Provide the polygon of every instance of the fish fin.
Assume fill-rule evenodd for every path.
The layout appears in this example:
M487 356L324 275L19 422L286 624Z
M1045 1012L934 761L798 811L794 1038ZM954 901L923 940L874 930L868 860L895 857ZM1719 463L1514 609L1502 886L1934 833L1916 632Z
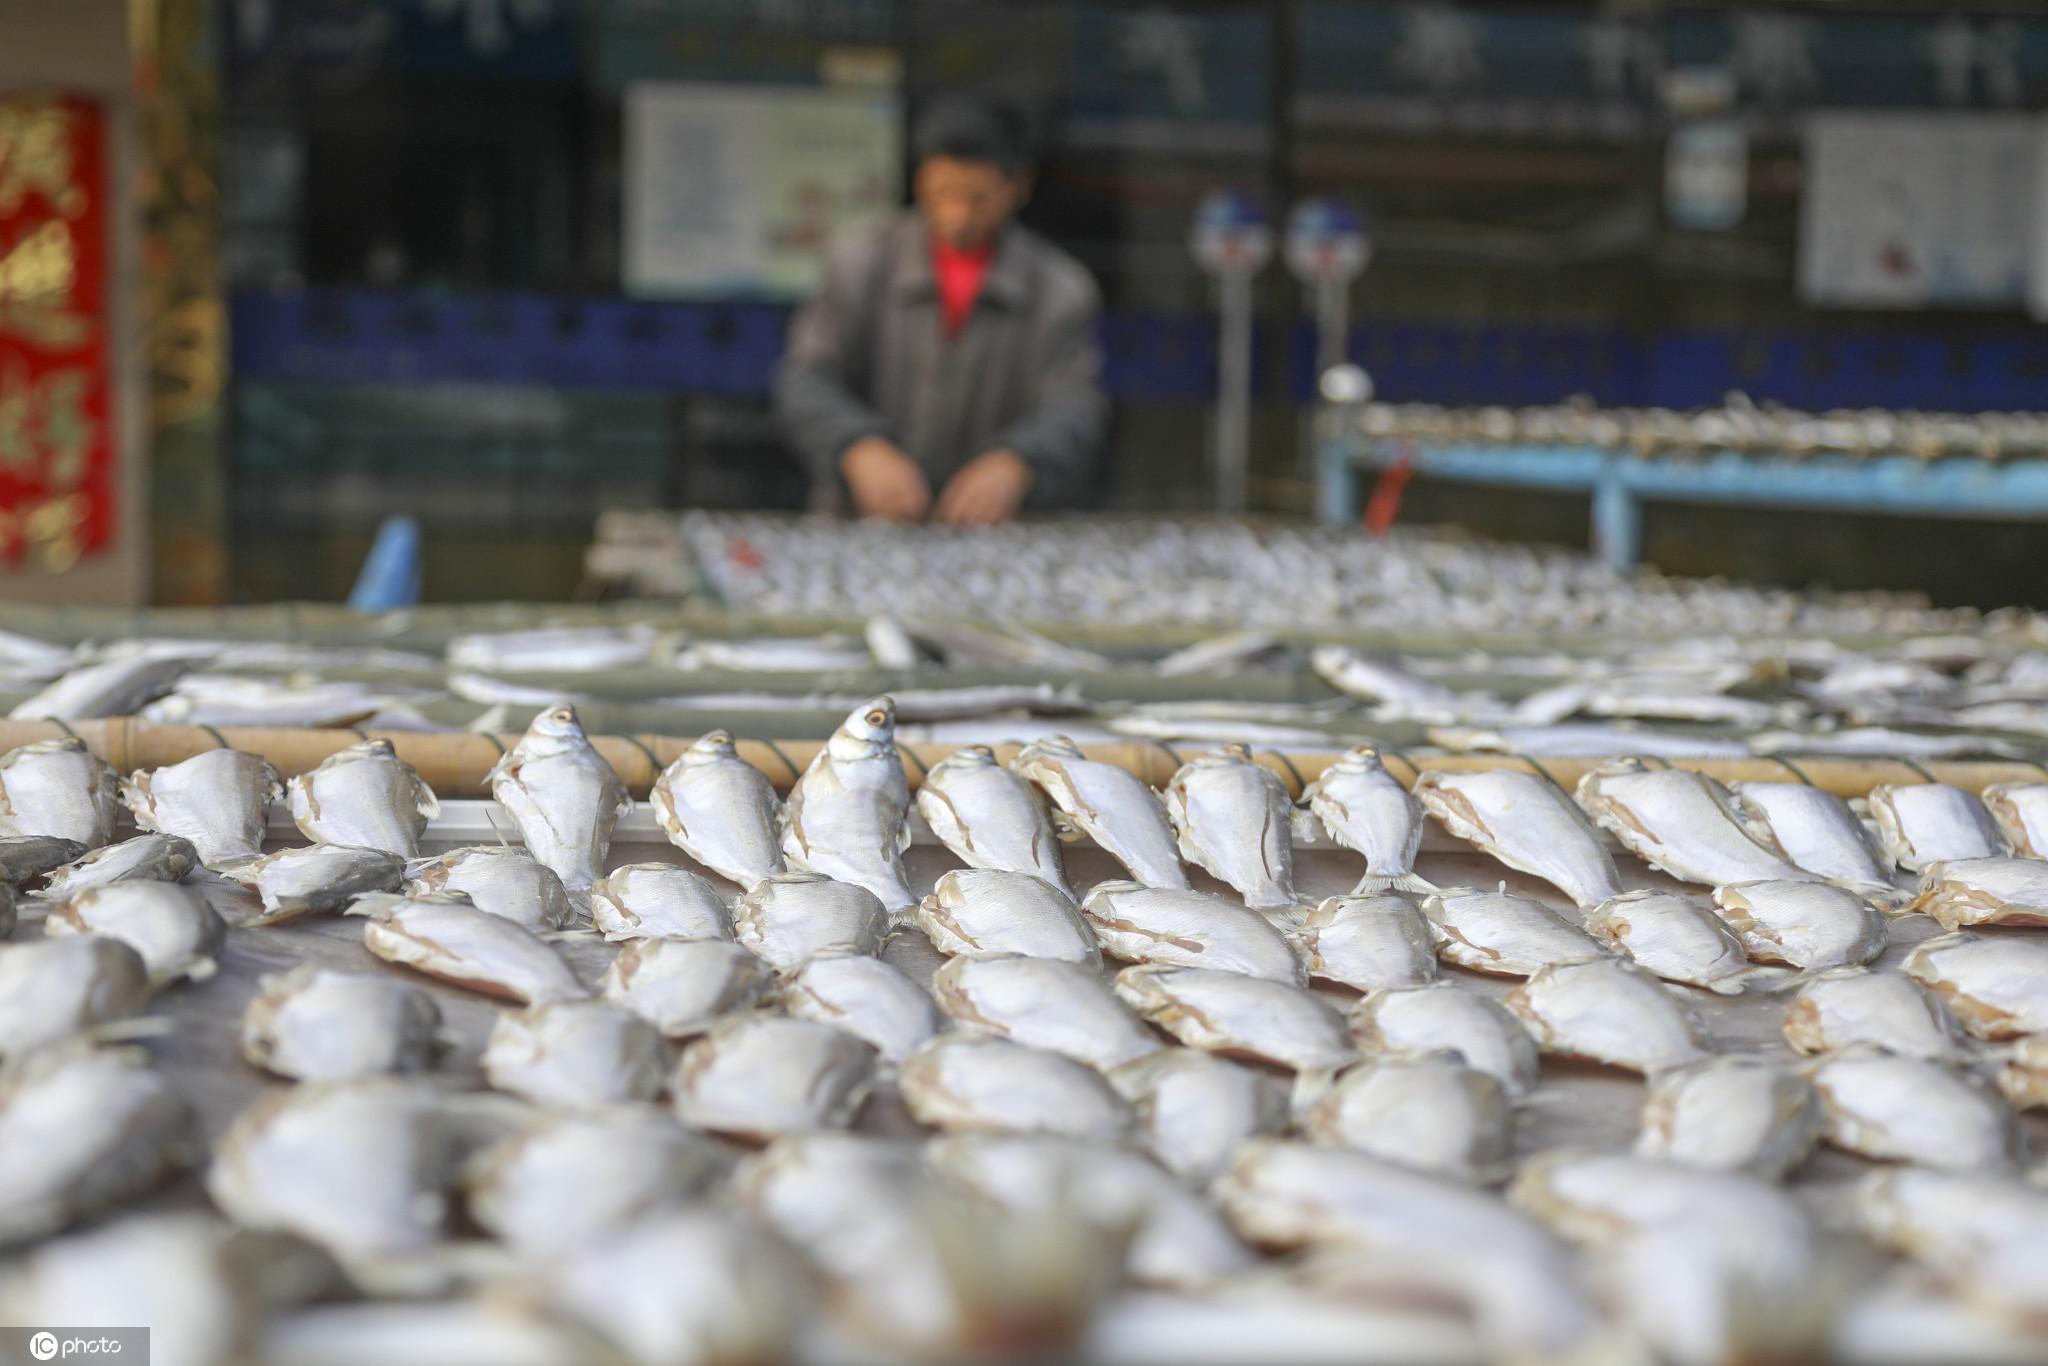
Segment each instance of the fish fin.
M1311 808L1306 805L1292 807L1290 815L1290 831L1295 843L1315 843L1328 838L1324 824Z
M1423 896L1439 890L1438 886L1412 872L1390 875L1368 874L1362 877L1350 895L1357 896L1391 892L1418 896Z
M442 813L441 801L423 779L416 783L417 793L415 807L417 814L426 819L431 820L439 818Z
M1070 816L1057 808L1053 808L1050 813L1052 825L1056 838L1063 843L1077 843L1085 837L1082 829Z
M1887 916L1896 917L1912 913L1912 905L1917 898L1917 890L1913 888L1902 888L1890 883L1877 883L1866 880L1842 878L1825 880L1831 885L1868 900Z
M343 909L342 914L377 918L387 914L391 907L407 900L403 893L364 893L356 897ZM282 902L279 909L285 909Z
M1778 994L1786 990L1785 979L1802 976L1787 968L1771 965L1759 965L1729 975L1706 985L1706 990L1722 996L1738 996L1752 993L1768 995Z
M1297 1072L1288 1096L1288 1111L1298 1119L1302 1116L1333 1088L1338 1077L1349 1063L1337 1067L1305 1069Z

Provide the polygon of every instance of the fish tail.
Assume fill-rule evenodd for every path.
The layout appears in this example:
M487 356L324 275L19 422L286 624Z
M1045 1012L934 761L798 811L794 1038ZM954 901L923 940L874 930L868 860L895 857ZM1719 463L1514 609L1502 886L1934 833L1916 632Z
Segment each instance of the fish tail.
M1436 885L1411 871L1397 874L1377 874L1369 873L1362 877L1352 893L1353 897L1380 893L1399 893L1421 897L1440 890Z

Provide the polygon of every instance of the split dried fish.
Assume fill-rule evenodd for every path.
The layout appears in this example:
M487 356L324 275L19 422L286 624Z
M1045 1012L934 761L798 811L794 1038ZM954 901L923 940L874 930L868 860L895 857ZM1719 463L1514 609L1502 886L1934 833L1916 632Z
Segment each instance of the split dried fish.
M1582 722L1532 726L1505 725L1493 728L1430 726L1425 733L1430 743L1451 751L1496 753L1541 758L1584 758L1617 759L1633 757L1652 757L1668 759L1728 758L1743 757L1749 752L1738 742L1708 736L1655 730L1628 723L1605 724Z
M1286 643L1277 636L1262 631L1238 631L1206 638L1171 652L1153 661L1153 671L1162 676L1231 674L1247 672L1287 652Z
M1142 1016L1188 1046L1307 1072L1340 1067L1358 1055L1342 1016L1320 998L1299 987L1239 973L1162 965L1142 965L1122 970L1115 980L1115 993Z
M1761 881L1715 887L1713 901L1751 958L1764 962L1783 963L1802 969L1824 969L1868 963L1883 953L1887 943L1886 918L1876 906L1848 889L1820 882Z
M1972 794L1947 784L1923 783L1902 785L1877 785L1865 798L1882 846L1899 868L1919 873L1935 862L1981 859L2001 856L2007 851L1995 825L1981 802Z
M786 1133L848 1126L865 1101L872 1085L876 1059L875 1048L850 1033L811 1021L752 1015L725 1019L684 1050L673 1079L675 1110L685 1126L762 1143Z
M645 625L634 624L623 626L562 626L462 635L450 640L445 653L446 663L454 668L510 672L598 672L624 669L650 662L658 641L656 633Z
M1188 881L1180 862L1176 839L1161 798L1139 778L1118 766L1086 758L1078 746L1065 736L1055 736L1026 745L1011 764L1014 770L1040 788L1066 820L1124 866L1139 883L1165 889L1187 889Z
M866 646L845 636L798 637L768 637L733 639L701 639L685 645L674 655L671 666L681 671L778 672L807 674L866 671L875 664Z
M1527 976L1548 965L1608 956L1609 950L1541 902L1501 892L1449 887L1423 898L1422 910L1437 938L1442 961L1474 971L1511 976Z
M2037 1035L2017 1042L2005 1056L1995 1077L1996 1085L2014 1107L2021 1110L2048 1106L2048 1036Z
M270 807L283 796L283 782L277 770L260 756L230 749L216 749L166 767L134 772L121 787L121 797L142 830L177 836L191 842L201 863L211 868L260 856Z
M13 836L0 839L0 881L15 889L20 889L41 876L81 857L87 852L86 846L77 841L47 836Z
M1625 960L1609 959L1547 965L1508 993L1502 1004L1523 1021L1543 1052L1623 1068L1651 1076L1698 1061L1714 1052L1704 1021L1652 973Z
M1962 1061L1965 1040L1957 1021L1940 997L1902 973L1855 967L1824 971L1808 982L1786 1008L1782 1034L1796 1051L1809 1054L1836 1052L1867 1043L1895 1054L1941 1062Z
M1922 873L1919 895L1907 909L1930 916L1947 931L1983 925L2048 926L2048 863L2033 858L1989 857L1929 863Z
M2001 832L2016 854L2030 858L2048 857L2048 783L1991 784L1982 790L1980 797Z
M1447 685L1415 675L1396 660L1338 646L1323 646L1310 650L1309 661L1314 672L1337 691L1413 714L1455 716L1463 699Z
M48 836L74 841L92 850L112 841L119 783L115 770L90 752L84 741L69 737L25 744L0 756L0 836Z
M1985 756L2012 758L2024 757L2026 750L2011 743L1975 735L1930 735L1874 725L1857 725L1826 733L1802 732L1769 732L1752 735L1747 742L1749 749L1762 755L1783 753L1820 756L1904 758L1922 759Z
M1823 1104L1826 1141L1836 1148L1875 1160L1900 1161L1949 1170L2006 1169L2014 1165L2018 1141L2016 1116L1987 1080L1925 1059L1900 1057L1873 1050L1854 1050L1818 1058L1806 1070Z
M1858 1226L1872 1242L1941 1271L1964 1274L1985 1251L2039 1228L2048 1218L2048 1192L2011 1174L1985 1171L1949 1171L1917 1166L1899 1166L1872 1172L1855 1186L1854 1205Z
M406 894L416 896L447 892L465 894L477 908L536 933L567 928L575 918L574 908L559 875L524 850L505 846L470 846L408 863Z
M1542 1153L1524 1163L1508 1189L1509 1200L1573 1242L1599 1244L1661 1224L1704 1217L1747 1226L1760 1239L1781 1228L1809 1232L1810 1226L1795 1197L1769 1182L1731 1170L1720 1170L1664 1158L1560 1148Z
M1900 964L1901 970L1936 992L1967 1031L1980 1039L2001 1040L2048 1032L2048 945L2027 937L1991 937L1958 932L1930 939L1914 947Z
M996 956L1014 954L1076 963L1099 970L1103 958L1089 925L1071 898L1049 883L1028 874L979 869L955 869L940 876L932 893L919 903L915 919L939 952L951 956Z
M587 892L602 873L617 821L631 810L632 800L618 775L590 743L573 706L556 706L538 714L524 736L486 775L493 795L511 816L531 854L558 875L568 892Z
M1469 772L1426 771L1419 776L1413 792L1419 803L1453 835L1508 866L1547 881L1581 907L1592 907L1622 891L1613 861L1585 815L1558 786L1533 774L1504 769Z
M886 696L874 698L846 718L792 789L782 814L782 848L790 866L867 888L891 914L907 910L917 901L908 888L900 855L911 839L906 819L909 803L908 783L895 742L895 704Z
M815 873L789 873L764 878L734 904L732 915L734 941L755 953L781 975L794 972L813 955L830 949L872 954L879 951L889 922L883 903L864 886Z
M1046 958L1013 957L953 958L932 977L932 993L942 1010L962 1027L1064 1054L1104 1072L1159 1051L1161 1043L1092 969Z
M916 796L917 808L940 841L970 868L1029 875L1041 879L1069 898L1074 894L1064 872L1057 835L1045 796L1031 783L997 762L993 749L972 744L955 750L927 771Z
M941 1022L931 994L896 967L868 954L829 950L812 956L782 987L782 1007L794 1018L807 1019L835 1026L872 1045L885 1063L898 1064L937 1031Z
M1759 815L1789 859L1800 868L1832 881L1890 889L1890 876L1867 831L1845 801L1824 789L1802 782L1734 782L1732 789L1743 804Z
M590 993L557 950L517 924L481 910L457 893L414 896L375 894L357 898L348 913L371 917L364 930L364 945L374 956L481 993L530 1004L587 999Z
M1165 789L1164 800L1183 857L1237 890L1253 910L1299 914L1299 897L1293 885L1292 805L1286 789L1275 775L1253 761L1248 745L1232 744L1213 754L1196 756L1175 773Z
M1683 769L1650 770L1639 761L1622 761L1586 773L1577 786L1577 800L1593 819L1640 859L1680 880L1711 885L1778 880L1810 880L1816 876L1790 863L1766 827L1752 821L1727 788L1706 775Z
M1296 938L1309 976L1345 984L1363 992L1387 987L1416 985L1436 981L1438 969L1434 938L1426 918L1410 899L1388 893L1327 898L1310 913Z
M42 888L42 895L54 899L66 899L90 890L128 880L174 883L182 880L198 863L197 851L189 841L176 836L147 834L103 846L52 872Z
M300 1082L338 1081L391 1073L430 1071L445 1044L440 1010L426 992L391 977L339 971L306 962L283 974L266 976L241 1017L242 1055L253 1065Z
M1295 985L1306 981L1303 969L1281 932L1265 916L1206 893L1151 887L1124 881L1098 882L1081 906L1104 953L1129 962L1163 963L1228 971Z
M1097 1072L1063 1055L998 1038L967 1034L939 1034L903 1063L899 1084L912 1117L922 1124L950 1132L999 1132L1046 1133L1107 1142L1121 1141L1132 1127L1131 1109Z
M1365 856L1367 867L1355 895L1390 890L1424 894L1435 887L1414 873L1414 861L1422 839L1424 812L1414 796L1385 770L1376 747L1361 744L1348 751L1307 786L1303 794L1306 805L1334 841Z
M624 1106L554 1117L477 1154L463 1174L469 1212L483 1228L527 1254L552 1256L657 1212L689 1204L723 1173L727 1164L714 1144L682 1128L668 1115L651 1107Z
M1468 1065L1493 1075L1513 1098L1525 1095L1536 1087L1539 1067L1537 1045L1519 1019L1497 1001L1449 982L1376 990L1362 999L1352 1012L1351 1023L1356 1038L1368 1053L1421 1054L1450 1051L1464 1058Z
M705 1032L723 1015L750 1007L763 999L773 985L768 968L757 956L734 944L716 940L643 939L625 942L606 970L599 988L604 998L643 1017L666 1037L680 1038Z
M588 899L592 921L607 940L656 939L704 939L729 940L733 937L726 906L708 881L686 869L667 863L636 863L617 867L595 884Z
M360 895L395 892L403 883L405 862L399 855L373 848L333 844L286 848L225 870L227 876L259 893L263 912L242 924L269 925L311 914L339 912Z
M16 705L9 714L12 719L51 719L74 721L133 715L146 703L163 694L192 666L188 659L157 657L132 657L76 666L33 696Z
M1506 1171L1511 1146L1512 1122L1506 1091L1493 1075L1471 1068L1454 1055L1376 1058L1347 1069L1301 1113L1301 1132L1312 1141L1347 1148L1454 1180L1480 1184Z
M127 943L108 937L85 935L0 946L0 1058L13 1059L140 1011L150 995L149 971L140 953Z
M316 842L381 850L408 860L418 856L420 839L430 820L441 814L438 800L413 767L397 757L390 739L369 739L332 754L316 767L291 779L286 788L288 806L298 830Z
M1761 1059L1741 1057L1710 1058L1663 1074L1650 1082L1635 1150L1637 1156L1659 1158L1777 1180L1804 1161L1821 1136L1821 1110L1813 1087L1798 1075Z
M180 978L202 981L214 975L226 935L225 921L197 891L169 882L118 882L88 889L53 907L45 921L46 935L93 935L125 941L141 955L152 986L162 986Z
M1178 1047L1158 1050L1112 1071L1107 1078L1133 1108L1139 1142L1167 1169L1187 1181L1203 1186L1223 1172L1238 1144L1257 1134L1282 1132L1288 1123L1287 1099L1273 1077L1198 1049Z
M537 1005L520 1012L499 1012L479 1061L489 1085L543 1105L579 1109L654 1099L661 1091L669 1061L659 1033L648 1022L629 1010L596 1002L568 1001Z
M671 843L704 867L746 889L764 877L783 872L786 866L778 835L779 803L768 777L739 757L732 733L722 729L705 733L659 775L652 788L651 802L657 821Z
M1746 984L1769 971L1752 965L1728 923L1689 896L1652 889L1624 893L1602 904L1587 917L1587 932L1664 979L1730 995L1742 993Z
M10 1155L0 1182L0 1246L56 1233L79 1220L118 1206L154 1188L200 1152L190 1111L172 1081L150 1068L141 1050L63 1046L39 1051L0 1074L0 1150Z

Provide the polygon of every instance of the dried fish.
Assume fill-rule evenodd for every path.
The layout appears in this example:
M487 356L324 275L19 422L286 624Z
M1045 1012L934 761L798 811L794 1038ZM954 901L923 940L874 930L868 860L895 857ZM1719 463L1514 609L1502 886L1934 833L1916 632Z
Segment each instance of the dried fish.
M0 839L0 880L13 889L19 889L47 873L79 858L87 852L86 846L77 841L47 836L13 836Z
M1608 956L1608 950L1542 902L1509 894L1465 888L1447 888L1423 898L1422 910L1437 938L1442 961L1474 971L1513 976L1527 976L1548 965Z
M0 1058L12 1059L140 1011L151 990L147 967L139 951L119 939L89 935L0 946Z
M417 896L447 892L465 894L477 908L535 933L566 928L575 919L575 910L559 875L524 850L503 846L469 846L408 863L406 894Z
M260 856L270 805L283 797L283 781L275 768L260 756L230 749L216 749L166 767L134 772L121 787L121 798L143 830L181 837L191 842L204 866L216 867Z
M1592 907L1622 891L1613 862L1584 814L1559 787L1533 774L1504 769L1469 772L1426 771L1419 776L1413 792L1419 803L1455 837L1463 839L1507 866L1550 882L1581 907Z
M1914 947L1900 964L1901 970L1936 992L1967 1031L1980 1039L2001 1040L2048 1032L2048 945L2027 937L1991 937L1958 932L1927 940Z
M2005 1056L1995 1078L1996 1084L2016 1110L2048 1106L2048 1035L2037 1035L2018 1041Z
M1073 901L1053 885L1028 874L979 869L955 869L940 876L932 893L919 903L915 919L939 952L952 956L996 956L1014 954L1078 963L1099 970L1103 958L1090 927Z
M617 821L631 810L632 800L617 774L590 743L573 706L562 705L540 712L524 736L486 775L493 795L511 816L531 854L557 874L569 892L587 892L602 873Z
M1388 893L1327 898L1310 913L1296 939L1309 975L1364 991L1436 981L1438 965L1430 924L1411 900Z
M1879 785L1871 789L1866 800L1882 846L1899 868L1919 873L1935 862L1981 859L2003 855L2007 849L1986 808L1972 794L1947 784L1921 783L1902 785Z
M1078 746L1065 736L1055 736L1027 744L1012 763L1014 770L1040 788L1065 819L1124 866L1139 883L1165 889L1187 889L1188 882L1179 860L1177 841L1160 797L1140 779L1119 766L1086 758Z
M931 995L898 968L871 955L833 950L814 955L783 985L783 1008L793 1017L833 1025L872 1045L885 1063L898 1064L939 1029L940 1020Z
M1714 1051L1702 1018L1647 970L1618 958L1547 965L1508 993L1502 1004L1523 1021L1543 1052L1623 1068L1651 1076L1698 1061Z
M1525 1095L1536 1086L1539 1065L1537 1045L1519 1019L1497 1001L1449 982L1376 990L1362 999L1354 1009L1350 1021L1356 1038L1368 1053L1423 1054L1447 1051L1461 1055L1468 1065L1493 1075L1513 1098Z
M1947 931L1983 925L2048 926L2048 863L2034 858L1988 857L1930 863L1922 873L1919 895L1907 909L1930 916Z
M735 1138L763 1142L788 1133L850 1125L871 1089L876 1061L875 1048L850 1033L811 1021L752 1015L725 1019L684 1050L673 1079L675 1111L685 1125Z
M638 939L732 939L727 908L708 881L686 869L667 863L636 863L617 867L594 885L588 901L594 926L610 941Z
M596 1002L566 1001L536 1005L520 1012L499 1012L481 1057L481 1067L489 1085L543 1105L579 1109L654 1099L661 1091L669 1062L659 1032L632 1011Z
M305 962L282 975L266 976L242 1015L241 1038L243 1056L254 1065L300 1082L338 1081L383 1074L429 1071L444 1045L441 1013L428 993L391 977L340 971Z
M1347 1069L1300 1114L1303 1135L1314 1142L1353 1149L1389 1161L1460 1181L1483 1183L1506 1171L1511 1144L1512 1121L1506 1092L1494 1075L1468 1067L1455 1054L1377 1058Z
M227 928L217 911L194 889L170 883L137 881L94 886L53 907L45 921L46 935L93 935L125 941L141 955L152 986L161 986L183 977L198 982L214 975Z
M1095 971L1079 965L1047 959L1014 956L952 959L933 976L932 992L942 1011L967 1029L1058 1052L1105 1072L1158 1051L1162 1046L1154 1034L1138 1020Z
M1236 631L1206 638L1171 652L1153 661L1153 671L1162 676L1233 674L1247 672L1286 652L1286 643L1277 636L1262 631Z
M1174 964L1240 973L1290 984L1305 982L1304 971L1282 934L1264 915L1204 893L1150 887L1127 881L1098 882L1081 905L1102 951L1124 961Z
M2048 856L2048 783L1991 784L1982 790L1980 798L2016 855L2035 859Z
M259 893L263 909L259 916L241 923L249 925L272 925L307 915L339 912L360 895L395 892L403 882L405 861L396 854L373 848L335 844L319 844L286 848L225 870L226 875Z
M1029 875L1040 879L1071 899L1073 894L1063 869L1057 836L1045 797L1033 784L998 763L993 750L980 744L957 748L927 771L916 797L917 808L940 841L970 868Z
M776 672L809 674L864 671L874 666L872 657L866 646L845 636L829 635L816 637L764 637L733 639L700 639L678 649L671 666L681 671Z
M1689 896L1652 889L1624 893L1602 904L1589 915L1585 927L1598 940L1627 954L1632 960L1666 980L1697 986L1722 994L1740 994L1747 983L1770 971L1753 966L1727 923Z
M271 1366L353 1366L365 1362L432 1359L439 1366L553 1366L572 1361L591 1366L624 1366L630 1360L591 1330L537 1309L514 1304L500 1296L419 1301L379 1300L320 1305L270 1320L264 1327L255 1358Z
M633 624L624 626L562 626L462 635L450 640L444 654L448 665L458 669L513 672L605 672L649 663L658 642L655 632L646 626Z
M1254 762L1248 745L1231 744L1212 754L1197 756L1177 770L1165 789L1164 800L1183 857L1237 890L1253 910L1299 914L1299 897L1293 886L1291 800L1276 775Z
M1777 880L1810 880L1816 876L1790 863L1766 827L1758 828L1725 786L1702 774L1682 769L1650 770L1637 759L1600 767L1583 776L1577 787L1577 799L1597 823L1642 860L1680 880L1710 885Z
M1985 1171L1949 1171L1917 1166L1900 1166L1874 1171L1855 1186L1854 1206L1859 1228L1876 1244L1944 1272L1965 1272L1988 1250L2040 1227L2048 1218L2048 1192L2008 1173Z
M117 805L118 777L110 766L91 753L83 740L67 737L23 745L0 756L0 836L49 836L73 841L93 850L112 840Z
M1859 725L1825 733L1799 732L1769 732L1752 735L1746 743L1757 754L1785 753L1818 756L1913 758L1919 759L1982 756L2022 758L2026 750L2010 743L1975 735L1930 735L1874 725Z
M377 849L409 860L418 856L419 841L430 820L441 814L438 800L416 771L397 756L390 739L369 739L332 754L314 768L291 779L286 788L288 806L298 830L316 842Z
M1638 1156L1667 1159L1715 1169L1743 1172L1770 1180L1780 1179L1804 1160L1820 1138L1821 1116L1817 1095L1807 1080L1767 1061L1743 1056L1706 1059L1662 1074L1651 1082L1642 1114L1641 1129L1634 1151Z
M1129 1107L1097 1072L1063 1055L997 1038L966 1034L940 1034L921 1047L903 1064L899 1084L911 1114L919 1123L950 1132L1006 1132L1058 1134L1101 1141L1118 1141L1126 1135L1133 1121Z
M468 1209L482 1227L525 1253L544 1256L557 1254L640 1220L650 1213L684 1206L709 1187L728 1165L714 1144L680 1127L670 1116L652 1107L623 1106L555 1117L491 1146L469 1163L464 1175Z
M900 852L909 844L907 779L895 743L895 704L886 696L874 698L848 715L793 788L782 814L782 847L790 866L867 888L891 914L906 910L916 902L906 883Z
M757 1004L773 986L767 966L756 956L737 945L715 940L629 940L612 960L599 984L602 997L643 1017L666 1037L679 1038L705 1032L723 1015Z
M1762 962L1783 963L1802 969L1824 969L1868 963L1883 953L1887 943L1886 918L1875 905L1845 888L1824 883L1795 881L1758 881L1715 887L1713 901L1750 956Z
M40 692L16 705L9 714L12 719L50 719L74 721L134 715L144 704L166 692L191 666L190 659L159 657L115 658L72 668Z
M1429 742L1451 751L1497 753L1539 758L1603 758L1655 757L1667 759L1728 758L1744 757L1748 752L1740 743L1698 734L1682 734L1645 728L1628 723L1600 724L1587 722L1529 726L1505 725L1493 728L1430 726L1426 732Z
M1376 747L1361 744L1348 751L1307 786L1302 795L1308 807L1334 841L1363 855L1368 866L1354 894L1393 890L1420 894L1435 888L1415 874L1413 865L1423 834L1423 810L1414 796L1385 770Z
M200 1152L189 1109L170 1080L148 1067L146 1055L135 1049L96 1049L67 1045L40 1051L0 1073L0 1151L9 1154L4 1180L0 1180L0 1246L56 1233L79 1220L118 1206L156 1186Z
M1221 1174L1239 1143L1256 1134L1282 1132L1288 1123L1286 1096L1270 1076L1202 1050L1178 1047L1158 1050L1114 1070L1107 1078L1133 1108L1139 1142L1167 1169L1183 1179L1202 1186Z
M1876 1160L1900 1161L1949 1170L2006 1169L2014 1165L2019 1137L2016 1117L1989 1082L1972 1074L1923 1059L1893 1056L1870 1048L1821 1056L1805 1069L1823 1104L1826 1142L1839 1149Z
M889 922L883 904L864 886L814 873L787 873L762 879L733 906L733 938L783 975L793 972L812 956L827 950L878 953Z
M1462 698L1446 685L1418 676L1393 659L1337 646L1323 646L1310 650L1309 661L1314 672L1337 691L1366 700L1386 704L1407 714L1456 716Z
M1760 1240L1780 1230L1811 1231L1797 1201L1783 1189L1756 1177L1665 1158L1560 1148L1543 1153L1523 1163L1507 1192L1511 1202L1574 1242L1599 1244L1661 1224L1706 1217L1747 1227Z
M1141 1015L1188 1046L1306 1072L1334 1068L1353 1060L1358 1054L1342 1016L1320 998L1299 987L1244 974L1164 965L1141 965L1122 970L1115 980L1115 993Z
M722 729L706 732L660 774L653 785L651 800L656 819L669 841L702 866L744 887L786 869L778 834L779 804L768 777L739 757L732 734Z
M51 873L41 892L52 900L70 898L88 890L128 880L174 883L182 880L198 863L197 851L190 842L180 837L157 834L146 834L98 848Z
M457 893L418 895L373 894L356 899L348 913L370 917L364 931L364 944L374 956L472 990L529 1004L586 999L590 993L556 949L514 923L481 910Z
M1965 1041L1956 1019L1940 997L1902 973L1851 967L1821 972L1801 989L1786 1009L1782 1034L1797 1052L1812 1054L1840 1051L1867 1043L1895 1054L1941 1062L1961 1061Z
M1811 784L1800 782L1736 782L1731 787L1742 803L1759 816L1792 862L1810 873L1845 884L1890 888L1889 872L1862 823L1840 797Z

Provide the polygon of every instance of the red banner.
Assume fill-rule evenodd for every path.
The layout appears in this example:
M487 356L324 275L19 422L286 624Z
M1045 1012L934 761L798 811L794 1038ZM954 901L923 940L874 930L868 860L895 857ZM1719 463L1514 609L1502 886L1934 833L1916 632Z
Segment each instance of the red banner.
M60 573L112 540L117 492L111 398L106 204L106 133L104 113L96 101L72 97L0 97L0 564Z

